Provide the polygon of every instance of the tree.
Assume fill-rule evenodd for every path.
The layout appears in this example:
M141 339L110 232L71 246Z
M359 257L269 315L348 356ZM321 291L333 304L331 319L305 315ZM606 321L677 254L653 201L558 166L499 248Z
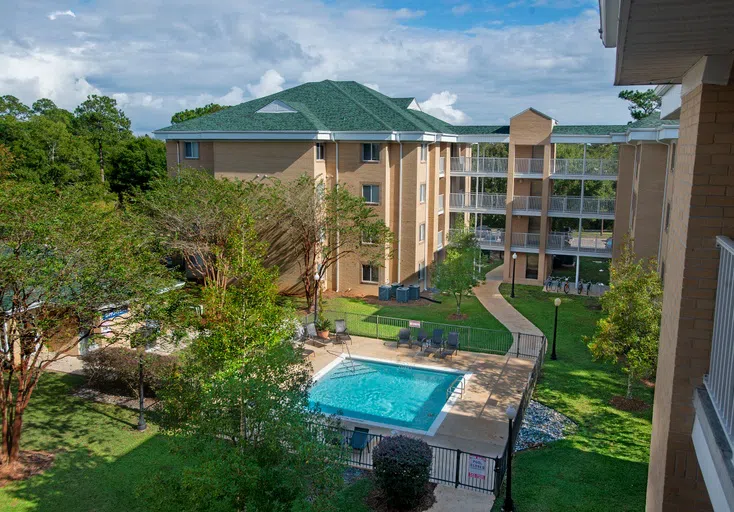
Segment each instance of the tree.
M630 246L629 240L625 240L620 256L610 267L610 290L600 298L605 317L598 321L595 335L588 345L595 358L610 361L621 366L628 376L626 398L631 398L633 381L653 375L656 369L662 307L662 287L655 260L637 260Z
M660 97L656 95L654 89L649 89L645 91L624 90L620 92L618 97L632 103L628 106L631 115L633 119L638 120L645 118L654 113L659 111L662 101Z
M147 317L147 310L162 300L160 291L173 283L170 273L160 263L161 256L156 249L156 240L146 237L147 230L115 208L114 203L81 187L68 187L59 191L50 186L24 182L3 181L0 185L0 294L3 299L5 338L0 352L3 362L0 372L0 411L2 419L2 443L0 453L3 464L18 461L24 414L40 377L49 366L65 356L80 343L80 336L90 342L104 340L112 342L126 338L132 327ZM111 305L123 305L128 313L120 317L115 330L104 335L97 334L104 322L101 312Z
M473 288L479 284L484 278L481 274L480 269L485 258L482 253L477 240L473 232L468 232L452 235L451 243L446 249L444 259L433 264L433 280L434 286L443 292L452 294L457 305L456 314L460 315L461 304L463 297L470 295Z
M11 151L4 144L0 143L0 180L6 177L10 173L14 163L15 159Z
M26 119L31 113L29 107L22 103L17 97L10 95L0 96L0 116L10 116L20 120Z
M378 264L391 255L392 233L389 229L362 197L354 195L343 185L327 189L323 183L305 175L289 183L274 180L268 185L247 183L257 208L255 212L258 230L265 240L270 241L271 256L282 257L276 246L296 259L303 288L308 304L312 304L316 288L315 274L321 280L333 266L346 257L355 257L364 263Z
M214 103L210 103L203 107L199 107L192 109L183 110L174 114L171 119L171 124L175 124L192 119L227 109L230 106L224 106Z
M85 136L92 144L98 156L98 159L101 181L105 182L105 164L107 156L112 147L124 139L131 136L130 121L121 110L116 107L117 103L115 99L106 96L90 95L84 102L75 109L75 125L79 133Z
M129 140L121 144L112 154L110 158L110 171L109 176L110 190L120 195L132 193L137 190L148 190L155 181L167 176L165 145L162 141L152 139L146 135Z
M74 117L72 113L64 109L59 108L52 100L45 98L41 98L33 103L31 109L33 116L43 116L52 120L64 123L67 127L71 127Z

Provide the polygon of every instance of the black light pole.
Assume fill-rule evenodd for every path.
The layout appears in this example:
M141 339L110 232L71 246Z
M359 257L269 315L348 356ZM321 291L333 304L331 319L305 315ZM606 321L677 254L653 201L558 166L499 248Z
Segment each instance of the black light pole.
M513 432L513 420L515 419L517 412L515 408L511 406L509 406L506 411L509 422L508 452L507 463L507 477L506 494L503 509L504 512L514 512L515 510L514 503L512 497L512 456L514 449L514 445L512 436Z
M516 267L517 253L513 253L512 257L513 261L512 272L512 283L511 294L511 298L515 298L515 271Z
M143 357L145 350L144 346L138 348L139 356L139 417L138 421L137 430L141 432L146 430L147 426L144 415L144 372Z
M553 335L552 349L551 360L557 360L556 349L556 339L557 327L558 313L559 307L561 303L561 299L557 297L554 301L555 309L554 328Z
M319 285L320 277L318 273L318 272L314 274L315 284L315 291L314 295L315 299L314 308L314 322L318 322L318 299Z

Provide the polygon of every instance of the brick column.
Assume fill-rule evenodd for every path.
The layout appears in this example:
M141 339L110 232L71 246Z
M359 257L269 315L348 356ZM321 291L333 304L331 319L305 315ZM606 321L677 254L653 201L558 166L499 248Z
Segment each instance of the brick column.
M677 165L672 177L674 181L668 242L664 257L666 267L664 300L654 410L647 497L647 511L669 511L710 510L711 506L697 461L691 438L694 415L692 400L694 389L702 384L702 377L708 371L713 324L719 253L715 247L715 235L734 236L734 72L726 86L703 84L691 89L682 99Z

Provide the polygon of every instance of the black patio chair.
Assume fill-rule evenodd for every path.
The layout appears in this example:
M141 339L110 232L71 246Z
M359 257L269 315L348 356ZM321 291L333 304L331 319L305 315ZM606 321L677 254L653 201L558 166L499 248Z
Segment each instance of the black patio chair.
M370 442L369 429L360 427L354 427L352 435L350 439L350 446L355 450L359 451L360 455L360 459L362 452L366 448L369 454L370 450Z
M412 347L412 342L411 333L409 328L400 328L397 339L397 347L399 348L401 344L408 344L409 347Z
M443 329L434 329L433 334L425 350L428 351L442 351L444 343L443 334L444 333Z
M343 343L347 341L351 343L352 341L347 329L346 324L346 320L342 319L336 319L335 322L335 339L336 343Z
M444 350L445 355L453 356L454 353L458 351L460 342L459 341L459 332L449 332L448 336Z

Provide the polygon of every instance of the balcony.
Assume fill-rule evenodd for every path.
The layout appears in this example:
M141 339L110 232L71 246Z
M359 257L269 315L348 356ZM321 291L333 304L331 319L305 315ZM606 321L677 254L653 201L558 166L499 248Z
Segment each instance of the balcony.
M575 196L551 196L549 206L549 216L558 217L567 217L578 218L580 217L593 218L614 219L615 213L615 199L588 197L583 198Z
M479 227L472 229L451 229L449 232L449 240L453 236L464 233L473 232L482 249L489 250L504 250L505 236L505 229L494 229Z
M612 248L611 237L591 237L565 232L552 232L548 235L546 247L546 253L550 254L569 255L590 255L607 258L610 258L612 254Z
M451 211L459 211L483 213L506 214L506 194L468 193L451 193L449 199L450 202L449 207Z
M506 177L508 172L508 159L499 157L451 157L451 175L486 177Z
M530 252L538 253L539 249L541 236L540 233L512 233L511 238L511 251Z
M440 157L439 160L439 177L444 177L445 175L446 161L446 157Z
M542 198L539 196L515 196L512 200L512 209L514 215L540 215L542 207Z
M618 164L617 160L607 159L557 159L554 160L551 170L551 177L555 179L585 179L608 180L616 180L618 173Z
M514 173L516 177L524 178L542 178L543 170L544 158L515 158L515 169Z
M734 449L734 358L734 242L729 237L718 236L717 245L720 249L720 256L708 374L704 376L703 386L695 390L693 400L695 416L692 432L692 439L701 472L715 510L734 510L734 461L732 457ZM697 359L692 359L691 364L697 363Z
M444 214L445 196L444 194L439 194L438 197L437 212L439 215Z

